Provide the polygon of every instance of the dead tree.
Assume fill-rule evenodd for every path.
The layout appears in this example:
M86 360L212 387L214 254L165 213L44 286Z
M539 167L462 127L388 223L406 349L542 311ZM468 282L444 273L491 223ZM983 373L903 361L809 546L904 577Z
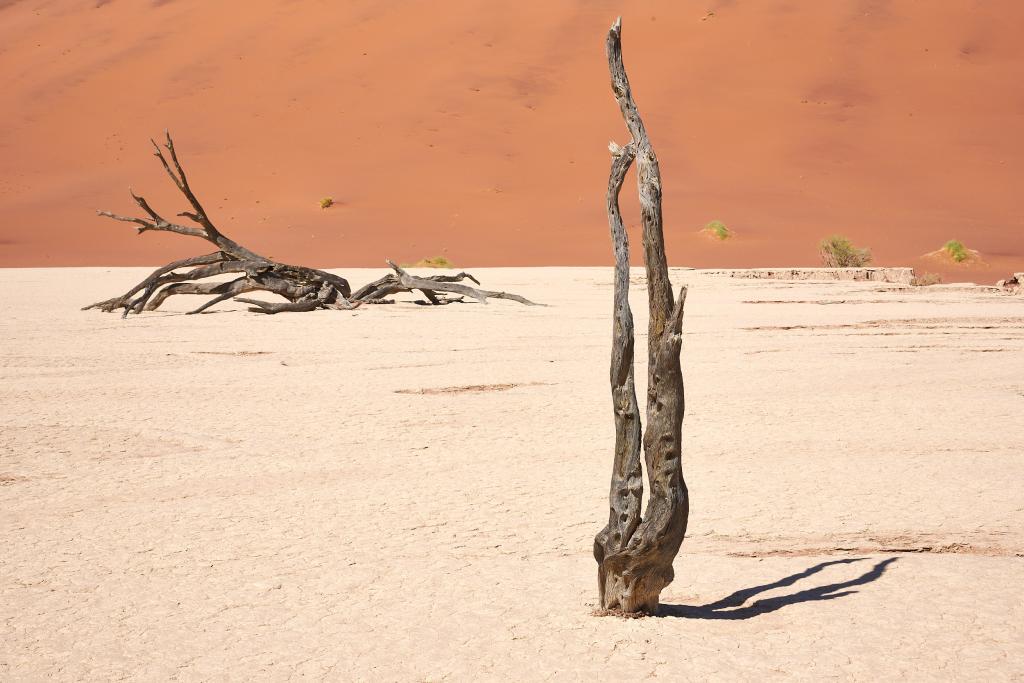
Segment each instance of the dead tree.
M608 525L595 536L594 554L597 561L601 609L623 614L652 613L658 609L660 592L675 578L672 564L683 540L688 522L688 494L681 467L681 431L684 409L684 388L680 364L681 330L686 287L681 288L678 299L673 298L663 239L660 169L632 95L621 55L621 22L617 19L608 33L606 47L613 91L633 140L623 148L611 142L612 163L606 197L607 211L615 257L614 317L610 375L616 433ZM643 487L641 463L641 424L634 382L634 344L633 321L628 299L629 277L629 246L619 207L619 194L625 175L636 160L649 305L647 427L642 439L650 491L645 515L641 518Z
M298 312L322 309L351 310L363 304L392 303L387 297L397 293L419 290L427 298L424 304L439 305L464 301L467 297L485 304L489 298L507 299L528 305L537 305L519 295L478 289L459 283L469 280L479 285L478 281L467 273L418 277L410 275L391 261L386 261L394 272L360 289L354 295L346 278L320 270L280 263L251 251L230 239L218 230L193 192L175 151L173 140L168 131L163 149L152 140L155 153L167 174L192 207L176 216L189 219L195 226L168 221L154 210L144 198L130 191L131 197L147 217L128 217L102 210L97 213L115 220L137 224L138 234L148 231L164 231L203 239L217 247L215 252L173 262L158 269L123 295L86 306L83 310L95 308L108 312L123 310L123 315L157 309L170 296L184 294L214 296L190 313L199 313L218 303L248 292L265 291L280 295L286 301L272 302L241 298L235 300L250 304L250 311L271 314L288 311ZM237 275L233 279L208 282L203 280L224 275Z

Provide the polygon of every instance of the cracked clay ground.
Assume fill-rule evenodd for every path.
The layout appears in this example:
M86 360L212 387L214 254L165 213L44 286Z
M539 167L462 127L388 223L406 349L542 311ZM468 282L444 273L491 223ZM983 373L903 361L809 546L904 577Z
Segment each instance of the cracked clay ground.
M0 270L0 680L20 680L546 680L717 679L1022 680L1024 670L1024 297L872 284L738 281L673 270L674 279L691 281L682 354L688 401L683 460L692 498L690 527L659 617L633 620L591 617L597 590L591 538L604 524L613 435L607 372L611 322L611 269L483 269L475 273L489 289L509 289L552 306L532 309L501 301L430 309L406 304L264 317L230 303L202 316L181 316L194 301L170 301L166 310L127 320L77 307L122 291L143 275L139 269ZM632 293L639 332L647 328L640 271ZM348 271L355 284L370 280L379 271Z

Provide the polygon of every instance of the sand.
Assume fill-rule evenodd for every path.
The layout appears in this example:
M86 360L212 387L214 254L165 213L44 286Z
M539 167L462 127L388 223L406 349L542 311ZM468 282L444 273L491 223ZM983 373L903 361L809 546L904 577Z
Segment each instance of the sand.
M249 0L241 5L203 0L0 1L0 266L147 265L197 253L183 239L162 235L132 241L123 227L94 216L98 207L123 213L135 208L125 190L132 186L170 214L185 209L150 154L148 139L172 129L196 189L220 228L257 252L312 266L381 265L386 256L405 263L443 254L459 266L611 264L603 229L608 140L628 141L609 87L602 45L614 16L623 14L625 58L637 100L662 164L669 255L687 255L675 264L708 267L812 266L818 264L817 241L836 232L872 249L877 264L942 272L947 281L992 282L1024 269L1020 178L1024 177L1023 4L1018 0L831 0L824 2L701 0L584 1L452 0L444 3L368 0ZM985 263L967 269L920 259L953 238L980 252ZM725 243L710 241L698 231L711 220L722 220L738 237ZM624 212L636 232L634 191ZM328 212L318 206L327 195L337 202Z
M610 334L611 269L479 269L481 282L552 304L535 309L504 302L424 308L405 303L357 311L257 316L232 303L200 316L181 316L195 300L169 300L167 310L126 319L76 307L124 290L144 274L140 269L0 269L0 643L0 678L7 680L225 680L308 678L338 680L806 679L1019 680L1024 676L1024 511L1023 507L1024 297L872 283L739 280L673 270L673 278L691 282L682 355L689 402L684 431L684 466L693 501L689 532L663 600L666 616L634 620L591 617L597 591L591 539L605 522L612 435L607 369ZM639 330L646 329L642 289L633 287ZM359 284L381 271L344 271Z

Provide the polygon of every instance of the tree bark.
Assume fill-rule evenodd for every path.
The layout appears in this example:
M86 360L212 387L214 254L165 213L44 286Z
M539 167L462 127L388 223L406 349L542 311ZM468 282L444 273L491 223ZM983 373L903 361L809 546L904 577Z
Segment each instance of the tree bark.
M350 285L345 278L316 269L280 263L259 255L225 236L214 224L193 191L177 155L171 135L167 133L163 149L152 140L156 156L169 177L191 206L191 211L180 212L177 216L187 218L199 227L170 222L156 212L143 197L130 192L131 196L147 217L124 216L105 211L97 214L119 221L137 224L137 232L164 231L207 240L218 248L216 252L173 262L158 269L123 295L86 306L83 310L95 308L108 312L123 309L122 317L156 309L170 296L185 294L215 296L190 313L199 313L218 303L248 292L267 291L283 297L285 302L266 302L250 299L238 299L251 305L249 311L267 314L286 312L306 312L320 309L351 310L364 303L392 303L384 297L401 292L423 291L429 305L463 302L465 296L485 304L489 298L507 299L530 305L538 305L515 294L482 290L458 283L467 279L479 285L478 281L468 273L415 277L388 261L397 274L386 276L352 294ZM204 279L225 274L238 274L242 276L230 281L198 282ZM437 292L456 293L459 297L447 297Z
M633 140L626 147L610 146L613 156L606 201L616 263L615 270L613 343L610 369L616 436L608 525L595 537L594 554L598 564L599 593L602 609L625 614L656 612L661 592L674 578L672 564L685 535L688 518L688 494L681 467L681 430L684 411L684 387L680 364L681 329L686 287L682 287L677 300L673 296L664 245L661 203L661 178L658 162L630 90L621 55L621 22L617 19L609 31L606 45L612 88ZM643 487L640 462L640 422L633 375L634 347L632 315L628 303L629 271L628 236L623 226L618 200L623 179L635 157L637 169L649 306L647 424L643 444L650 494L645 514L641 519L640 508Z

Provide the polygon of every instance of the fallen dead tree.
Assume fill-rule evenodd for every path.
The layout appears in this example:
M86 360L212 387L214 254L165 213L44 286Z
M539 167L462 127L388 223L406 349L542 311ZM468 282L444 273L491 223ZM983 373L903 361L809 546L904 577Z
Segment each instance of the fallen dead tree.
M392 303L391 295L418 291L424 294L424 305L440 305L462 302L468 298L483 303L490 299L507 299L527 305L538 305L518 295L475 288L462 283L467 280L480 284L472 275L464 272L452 275L413 276L391 261L386 261L394 272L364 286L354 293L345 278L317 269L280 263L251 251L224 235L213 223L191 188L177 156L169 131L163 149L154 141L155 155L174 184L187 200L192 210L176 214L196 225L187 225L169 221L155 211L144 198L130 191L131 197L147 217L122 216L108 211L98 211L99 215L137 225L137 232L162 231L203 239L217 247L214 252L172 262L160 268L122 295L84 307L109 312L123 310L123 317L157 309L172 295L204 295L213 297L189 313L200 313L225 300L232 299L251 305L248 310L261 313L300 312L322 309L350 310L364 304ZM272 302L238 297L242 294L261 291L282 296L286 301ZM237 275L234 279L207 281L224 275Z
M613 91L633 140L623 147L611 142L612 161L606 197L606 207L615 256L614 315L610 376L616 433L607 525L594 538L594 556L597 561L601 609L608 613L632 615L656 612L662 591L674 578L673 563L687 529L689 502L681 465L681 429L684 411L684 388L680 362L682 320L687 288L682 286L677 299L673 296L664 245L661 202L662 186L659 165L631 92L622 59L620 20L616 20L608 33L606 47ZM619 195L624 178L635 159L637 171L649 308L648 355L647 427L641 438L641 422L634 381L634 324L628 299L629 279L629 245L619 206ZM644 489L640 454L642 441L650 490L647 507L641 518L641 501Z

